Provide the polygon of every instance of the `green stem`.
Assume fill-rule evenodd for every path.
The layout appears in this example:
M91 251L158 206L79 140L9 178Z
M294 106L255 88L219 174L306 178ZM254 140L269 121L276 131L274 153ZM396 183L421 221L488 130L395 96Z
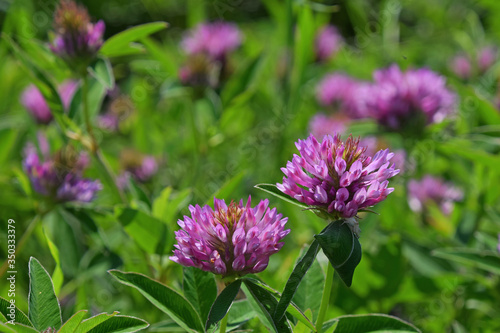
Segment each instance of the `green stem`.
M330 263L328 263L326 280L325 281L325 286L323 292L320 309L319 312L316 324L316 329L318 333L321 333L326 313L330 300L330 296L332 288L334 275L334 269Z
M39 214L37 214L30 223L28 227L17 244L15 252L15 256L17 257L18 253L22 250L26 242L41 219L42 216ZM8 260L5 260L4 264L1 266L0 271L0 278L3 276L8 269Z
M84 117L87 130L88 134L90 138L90 144L89 149L96 159L115 197L120 201L126 204L127 202L126 198L123 193L118 187L116 183L116 178L112 170L109 165L104 156L101 152L97 143L94 133L90 117L88 105L88 79L86 75L82 75L82 104Z
M225 333L226 331L227 324L228 320L228 312L221 321L219 333Z

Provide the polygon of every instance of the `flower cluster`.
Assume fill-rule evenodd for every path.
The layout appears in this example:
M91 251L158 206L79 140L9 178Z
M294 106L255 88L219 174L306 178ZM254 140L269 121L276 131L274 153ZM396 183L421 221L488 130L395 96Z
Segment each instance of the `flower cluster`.
M38 88L33 85L29 85L23 92L21 96L21 103L29 112L38 124L49 124L53 119L53 115L47 102ZM78 82L69 80L62 83L58 88L60 97L66 111L68 110L71 103L72 98L78 87Z
M420 181L416 180L411 180L408 184L409 205L412 210L416 212L420 212L424 210L427 203L429 202L433 202L439 206L443 214L449 215L453 211L454 202L461 200L463 197L463 193L451 184L445 182L441 179L426 174Z
M125 188L129 177L133 177L137 181L143 183L148 181L157 173L158 169L158 163L155 157L149 155L145 155L130 149L121 151L120 162L124 171L119 177L118 184L120 188Z
M90 18L86 9L75 2L71 0L62 0L56 10L54 21L55 36L50 47L54 53L67 60L82 59L92 59L103 44L103 36L105 28L104 21L100 20L95 24L90 23Z
M83 178L82 174L88 163L88 156L85 154L77 154L71 146L67 146L58 151L54 156L50 156L48 143L45 138L39 136L40 148L42 155L41 159L36 149L33 145L28 145L25 151L25 158L23 162L23 166L30 180L34 190L38 193L51 199L57 202L67 202L71 201L88 202L92 201L95 196L96 192L102 189L102 185L98 180L94 180Z
M210 86L214 87L218 85L221 76L227 75L228 69L227 59L229 54L235 50L241 45L242 39L241 32L235 24L224 22L215 22L213 23L204 23L197 26L186 35L181 42L181 46L185 52L189 57L186 63L179 71L179 77L182 83L194 86Z
M426 125L441 122L455 111L455 96L446 86L445 78L428 69L419 69L402 72L396 64L386 69L379 70L374 73L374 81L370 89L370 98L365 99L370 115L382 125L391 130L399 130L410 127L419 127L418 125Z
M353 119L362 118L366 116L366 113L363 102L365 98L366 94L367 83L359 81L347 75L338 73L328 75L321 80L316 89L316 96L321 105L328 107L332 109L343 113Z
M343 39L336 27L331 25L327 25L320 30L317 35L315 39L315 47L316 59L319 61L326 61L333 57L339 50L343 43Z
M330 136L325 136L320 144L315 137L311 135L305 140L300 140L295 144L301 156L296 155L287 164L286 168L281 169L285 175L281 184L276 184L279 190L318 211L332 219L347 218L355 217L359 210L372 206L383 200L392 192L394 188L388 188L388 179L400 173L389 161L395 155L387 149L378 151L373 157L365 154L366 147L359 146L359 139L353 139L351 135L345 142L341 141L340 135Z
M182 229L176 232L176 239L178 243L175 247L174 254L170 259L185 266L195 267L224 276L240 276L251 273L257 273L262 271L267 267L270 255L279 251L284 243L280 242L290 231L284 229L287 219L278 214L275 208L268 210L269 200L262 200L255 208L251 208L251 197L245 205L242 199L239 204L232 202L228 205L222 200L214 198L214 210L209 206L190 206L191 217L185 217L177 222Z
M111 93L111 101L105 113L99 115L97 123L100 128L111 132L115 132L119 130L120 124L130 116L134 111L134 106L132 101L129 96Z
M212 60L224 61L228 53L232 52L240 46L242 39L241 33L237 26L231 23L223 22L216 22L212 23L208 23L200 24L186 35L182 41L182 46L187 55L191 55L203 53L207 54Z

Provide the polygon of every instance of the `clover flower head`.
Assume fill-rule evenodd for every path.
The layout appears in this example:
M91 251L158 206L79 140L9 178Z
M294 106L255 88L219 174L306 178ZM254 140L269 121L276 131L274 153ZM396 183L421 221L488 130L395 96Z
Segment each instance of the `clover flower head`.
M57 202L67 202L71 201L86 202L91 202L94 198L96 193L103 188L99 180L94 180L83 178L82 173L87 166L89 161L88 155L84 153L78 154L69 146L63 148L51 157L48 151L48 143L44 143L39 146L42 153L42 159L33 145L28 145L25 150L25 158L23 162L23 167L29 178L34 190L38 193Z
M155 157L150 155L145 155L132 149L126 149L121 152L120 161L123 168L128 175L133 177L136 180L142 183L149 181L158 171L158 163Z
M52 51L59 56L68 60L80 58L91 59L96 55L103 43L103 37L105 29L104 21L101 20L94 24L90 20L87 10L72 0L62 0L55 12L54 22L55 36L50 46Z
M214 198L214 210L209 206L190 206L191 217L186 216L177 222L181 229L175 233L177 242L175 246L174 255L169 258L182 265L197 268L227 277L232 276L242 276L246 274L262 272L267 266L271 255L279 251L283 245L281 241L290 231L283 229L288 219L277 213L276 208L268 209L269 201L264 199L255 207L251 208L251 197L245 205L242 199L239 204L232 202L228 205L222 200Z
M317 137L322 137L326 135L331 135L335 133L345 133L350 119L340 116L328 116L322 113L319 113L312 117L309 123L309 129L310 133Z
M427 125L433 123L439 123L452 114L455 109L456 96L446 87L445 78L428 69L424 68L402 72L396 64L386 69L379 70L374 73L374 82L370 91L371 96L368 102L368 109L371 110L371 115L382 125L392 130L400 130L410 126L414 128L416 124Z
M477 55L477 62L479 71L482 73L486 72L495 62L497 57L497 51L494 47L490 46L487 46L480 49Z
M420 180L410 180L408 184L408 199L410 207L413 211L418 212L423 211L429 202L433 202L439 206L444 215L449 215L453 211L454 202L459 201L463 198L463 192L450 183L448 183L439 178L430 175L426 175Z
M229 53L235 50L241 45L242 39L241 32L235 24L220 21L218 22L200 24L188 33L184 38L181 43L183 50L189 55L204 53L208 55L213 60L223 61Z
M315 41L315 46L316 58L320 61L325 61L329 59L335 55L338 51L343 43L343 39L336 27L331 25L327 25L320 30L317 35Z
M468 57L464 55L457 55L452 59L451 66L452 71L460 78L463 79L469 79L472 73L472 65Z
M388 187L388 179L400 173L390 161L394 154L387 149L378 151L374 156L365 155L366 147L359 146L359 139L354 139L351 135L344 143L339 135L324 137L322 142L318 142L314 136L310 135L306 140L300 140L295 144L301 155L294 155L293 159L287 163L286 167L281 169L285 175L282 183L276 184L279 190L299 201L308 205L321 216L332 220L341 219L354 219L358 211L372 206L384 200L394 189Z
M35 85L31 84L23 92L21 96L21 103L29 112L38 124L49 124L53 119L53 115L47 102L41 92ZM75 92L78 87L78 81L69 80L64 82L58 87L58 91L65 110L68 110Z
M367 82L359 81L347 75L340 73L333 73L324 77L319 83L316 89L316 96L318 101L322 105L343 113L347 116L354 119L365 118L367 115L365 99L367 99L370 95L370 91L367 90L368 86Z

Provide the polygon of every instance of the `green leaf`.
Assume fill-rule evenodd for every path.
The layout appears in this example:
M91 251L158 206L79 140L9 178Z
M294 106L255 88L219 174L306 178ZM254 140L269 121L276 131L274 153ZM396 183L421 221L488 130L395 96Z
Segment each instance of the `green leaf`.
M22 324L32 327L34 326L32 324L26 315L14 305L15 323ZM0 312L7 320L11 320L14 319L7 315L10 314L10 310L9 306L11 306L11 303L7 300L1 297L0 298ZM9 277L7 276L2 278L5 279Z
M200 315L202 322L206 322L212 305L217 297L217 288L213 273L203 271L197 268L191 267L185 267L183 270L184 276L183 283L184 295Z
M163 222L141 211L130 208L124 208L118 218L118 219L131 238L134 239L139 246L148 253L157 253L157 251L163 251L159 246L162 242L162 237L166 237L166 241L163 242L162 248L168 248L173 242L172 234L168 232L167 227Z
M356 267L360 262L362 253L360 244L357 238L351 230L347 223L343 220L332 221L320 234L314 236L318 241L323 251L329 260L331 264L345 284L350 287L352 283L353 274Z
M273 318L278 302L274 296L269 291L253 282L249 279L242 279L245 284L241 287L249 299L251 304L257 312L261 314L259 317L265 325L271 328L276 332L282 333L283 332L292 332L290 327L287 321L286 316L282 316L278 321Z
M325 275L318 261L314 260L308 272L300 283L293 298L293 302L303 311L310 309L313 315L312 320L315 321L320 307L323 289L325 282Z
M115 277L119 282L137 289L154 305L167 314L177 323L186 330L193 329L202 332L204 329L200 316L186 298L174 290L166 286L143 275L135 273L126 273L116 270L110 270L109 273Z
M6 323L0 323L0 328L2 328L1 332L6 333L38 333L38 331L33 328L32 327L17 323L15 325L11 325Z
M310 209L310 207L304 203L300 202L299 201L295 199L290 197L277 189L276 185L272 184L258 184L253 187L262 190L284 201L291 203L304 209Z
M225 288L220 294L212 305L206 322L205 329L208 330L212 325L216 324L221 320L222 320L229 310L240 289L242 281L243 280L239 279L226 286Z
M500 255L496 252L492 251L475 249L467 248L451 248L449 249L437 249L432 252L433 255L444 259L450 260L480 268L488 271L499 276L500 272Z
M100 50L99 53L105 56L110 57L120 56L130 54L137 53L138 49L137 47L130 44L168 27L168 23L164 22L153 22L130 28L115 35L105 41Z
M107 320L117 315L119 311L116 311L111 314L103 313L97 315L82 321L78 327L77 328L75 333L86 333Z
M76 313L70 318L66 321L58 332L59 333L75 333L78 327L88 312L87 310L81 310Z
M58 329L62 324L62 322L60 306L55 294L53 285L50 276L45 269L36 258L31 257L29 263L29 275L30 279L29 286L29 294L28 298L29 308L28 315L31 322L37 330L42 331L50 327Z
M186 206L190 199L191 195L191 189L186 189L173 195L172 194L172 188L167 186L161 193L153 202L152 213L153 216L165 222L169 225L171 225L175 223L174 219L179 211Z
M214 197L219 198L229 198L233 193L240 185L243 180L244 174L245 176L245 171L242 171L234 176L223 184L207 201L204 205L208 205L213 203L213 199Z
M108 319L91 329L88 333L122 333L135 332L143 329L148 327L149 323L141 319L133 317L127 316L116 315Z
M294 302L290 302L288 307L286 313L292 316L297 319L312 330L315 330L315 326L306 315ZM245 278L270 292L272 295L278 299L281 299L282 295L278 291L261 281L256 277L250 275ZM288 316L289 320L291 318Z
M115 80L112 67L109 59L100 57L90 66L89 66L87 70L91 76L95 78L98 82L104 86L109 90L113 89L115 85Z
M348 315L335 318L338 323L334 331L336 333L364 333L380 331L399 332L420 332L420 330L411 324L404 321L396 317L383 314L366 314L364 315Z
M256 314L247 300L238 300L233 302L231 306L231 310L228 314L229 318L228 319L228 324L227 326L228 330L232 330L244 324L256 316Z
M63 273L61 267L59 253L59 251L55 244L53 243L45 231L44 230L45 237L49 247L49 249L53 258L56 263L56 266L52 275L52 279L54 287L55 294L58 295L63 283L64 279Z
M286 284L279 302L276 308L275 312L273 316L275 320L279 320L285 315L286 311L296 292L299 285L307 272L313 263L319 250L319 244L317 240L314 240L310 246L305 254L299 259L292 272Z

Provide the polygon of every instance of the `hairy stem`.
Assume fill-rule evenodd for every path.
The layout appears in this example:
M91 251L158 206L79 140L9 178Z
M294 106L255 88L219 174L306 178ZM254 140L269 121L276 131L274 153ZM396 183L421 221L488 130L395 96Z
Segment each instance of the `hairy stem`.
M330 300L330 296L332 288L334 275L334 269L329 262L327 269L327 274L325 282L325 286L323 292L320 309L319 312L316 324L316 329L318 333L321 333L326 314Z

